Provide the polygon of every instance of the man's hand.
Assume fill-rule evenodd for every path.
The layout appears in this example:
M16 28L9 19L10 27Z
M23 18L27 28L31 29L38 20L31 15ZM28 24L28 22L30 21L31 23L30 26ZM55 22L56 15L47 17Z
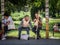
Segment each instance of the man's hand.
M10 21L9 21L5 24L8 25L10 24Z

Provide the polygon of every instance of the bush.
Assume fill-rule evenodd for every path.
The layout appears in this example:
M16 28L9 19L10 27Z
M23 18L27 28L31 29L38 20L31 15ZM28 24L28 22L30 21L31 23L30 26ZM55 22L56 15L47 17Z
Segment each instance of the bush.
M52 19L54 20L50 20L49 23L49 30L52 31L53 29L54 24L56 23L60 23L60 19Z
M36 7L32 7L31 12L31 16L33 20L34 18L34 16L37 11L38 13L38 8Z
M60 23L60 19L50 19L49 22L49 30L52 31L53 31L53 27L55 23ZM46 23L42 22L42 29L45 29L46 27Z

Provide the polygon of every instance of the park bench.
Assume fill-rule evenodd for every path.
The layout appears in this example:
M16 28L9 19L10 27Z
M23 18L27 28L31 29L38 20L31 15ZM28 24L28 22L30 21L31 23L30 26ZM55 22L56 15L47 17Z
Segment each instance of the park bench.
M53 30L53 37L55 32L59 32L60 34L60 23L56 23L58 24L58 30Z
M8 29L11 30L19 30L16 28L14 29Z

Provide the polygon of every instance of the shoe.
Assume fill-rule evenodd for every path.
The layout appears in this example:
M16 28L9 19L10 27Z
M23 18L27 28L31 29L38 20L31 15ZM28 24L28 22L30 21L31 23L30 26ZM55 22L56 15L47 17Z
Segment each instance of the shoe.
M2 35L2 40L6 40L5 35Z
M2 38L2 40L6 40L6 38Z
M29 41L29 36L28 39Z
M38 37L36 38L39 39L42 37L40 36Z
M7 34L3 35L6 37L7 37Z
M41 38L37 38L37 40L39 39Z
M20 40L19 36L18 39L19 40Z
M41 36L38 37L41 38Z

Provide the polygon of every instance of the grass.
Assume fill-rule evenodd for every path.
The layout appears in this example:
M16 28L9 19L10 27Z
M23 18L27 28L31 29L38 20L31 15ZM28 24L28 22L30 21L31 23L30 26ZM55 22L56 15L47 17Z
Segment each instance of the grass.
M7 36L18 37L18 31L16 30L15 31L11 31L7 34L9 35ZM41 30L41 34L40 32L42 38L45 38L45 31ZM30 29L30 37L32 37L36 36L35 33L33 33ZM26 31L22 31L21 35L22 34L26 34Z
M56 23L60 22L60 19L50 19L49 22L49 27L51 28L49 32L49 37L52 37L53 35L53 31L52 30L54 23ZM18 37L18 30L13 30L9 32L8 35L8 36L17 37ZM45 30L41 30L40 33L42 38L46 38L46 31ZM55 38L59 38L60 40L60 32L55 32L54 35ZM30 37L35 37L36 36L32 31L31 29L30 31ZM18 28L18 26L20 23L20 21L14 21L15 25L16 23L16 28ZM43 26L45 29L45 21L43 19ZM26 34L26 31L22 31L22 34Z
M27 14L29 14L30 17L30 12L25 12L27 13L20 11L22 12L17 13L19 12L11 13L13 19L17 19L14 22L16 26L17 29L18 27L18 26L20 23L20 21L17 21L18 20L20 20L18 19L23 17ZM59 22L60 24L60 19L54 19L50 18L49 21L49 29L50 27L49 31L50 29L49 33L49 37L52 37L53 35L52 29L54 24ZM15 37L18 37L18 30L13 30L9 32L6 34L9 36ZM41 30L40 33L42 38L45 38L46 36L46 31L45 30ZM55 32L54 36L55 35L54 37L56 37L60 38L60 33L59 32ZM42 21L43 25L42 27L45 28L46 24L45 26L45 19L44 17ZM32 37L36 36L31 30L30 33L30 37ZM26 33L26 31L22 31L22 33ZM25 14L25 15L24 16L24 14ZM17 17L18 17L18 18L17 18Z
M18 31L16 30L12 31L14 30L11 31L6 35L14 37L18 37ZM46 38L46 31L42 30L41 29L40 34L42 38ZM55 38L59 38L60 40L60 33L55 32L54 36ZM31 30L30 32L30 37L34 37L33 38L36 36L35 33L34 34ZM53 32L50 31L49 33L49 37L52 37L53 36ZM22 31L21 35L22 34L26 34L26 31Z

